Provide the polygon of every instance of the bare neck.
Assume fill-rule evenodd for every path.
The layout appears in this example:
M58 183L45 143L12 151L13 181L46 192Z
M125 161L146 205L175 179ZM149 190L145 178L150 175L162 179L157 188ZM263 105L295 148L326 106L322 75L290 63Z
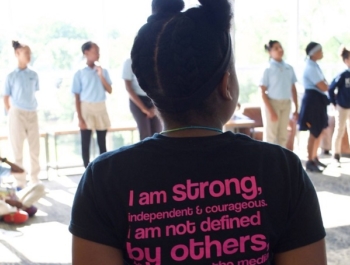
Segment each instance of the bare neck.
M18 66L18 68L22 70L26 69L27 68L27 64L21 63L19 61Z
M172 121L168 121L164 120L164 135L168 137L184 138L187 137L200 137L213 136L221 134L223 132L215 131L213 130L222 130L223 126L225 123L218 120L212 120L208 119L207 121L194 121L185 123L181 123ZM168 131L175 130L177 129L184 129L179 131L167 132ZM199 127L203 128L193 129L194 126Z

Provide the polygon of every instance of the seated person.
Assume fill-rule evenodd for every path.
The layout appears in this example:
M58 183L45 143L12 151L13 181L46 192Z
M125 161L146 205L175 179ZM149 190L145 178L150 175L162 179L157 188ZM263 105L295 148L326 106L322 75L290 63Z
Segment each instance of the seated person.
M25 222L28 218L34 216L38 209L32 205L45 195L45 188L43 184L39 183L34 185L29 186L17 192L15 189L0 186L0 217L2 216L6 222L15 223L21 223ZM7 176L8 176L12 173L22 173L25 171L16 165L10 162L5 158L0 158L1 162L8 165L10 167L4 167L0 164L0 185L1 183L1 178Z

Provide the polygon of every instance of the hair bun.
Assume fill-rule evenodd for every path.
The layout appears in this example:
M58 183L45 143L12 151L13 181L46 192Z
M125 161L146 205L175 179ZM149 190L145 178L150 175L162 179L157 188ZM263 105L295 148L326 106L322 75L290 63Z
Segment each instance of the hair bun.
M184 1L182 0L153 0L152 5L153 14L154 13L175 13L180 12L184 9L185 5Z
M339 50L339 55L344 59L342 60L349 59L350 55L350 49L349 51L345 45L342 45Z
M12 41L12 45L15 50L19 48L20 46L21 48L21 44L17 41Z
M267 51L268 53L269 49L270 49L268 44L265 44L264 47L265 51Z
M202 6L201 8L205 9L208 13L208 19L209 19L216 25L224 30L229 30L231 27L231 20L233 16L232 9L230 4L228 0L199 0L199 1Z
M339 49L339 54L340 56L344 56L347 52L347 47L346 49L345 45L341 45Z

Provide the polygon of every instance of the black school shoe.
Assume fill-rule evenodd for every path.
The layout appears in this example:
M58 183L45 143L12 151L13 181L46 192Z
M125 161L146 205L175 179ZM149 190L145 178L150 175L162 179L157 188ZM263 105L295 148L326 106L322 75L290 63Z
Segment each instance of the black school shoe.
M323 153L324 155L331 156L331 154L329 150L324 150Z
M340 163L340 155L339 154L335 154L334 156L334 160L335 160Z
M318 167L318 166L315 161L307 161L306 166L306 170L312 172L318 173L322 173L324 171L322 170Z
M325 164L320 162L318 158L315 158L314 161L315 164L320 167L326 168L328 165Z
M341 167L340 158L341 158L339 154L335 154L333 158L334 160L334 162L337 167Z

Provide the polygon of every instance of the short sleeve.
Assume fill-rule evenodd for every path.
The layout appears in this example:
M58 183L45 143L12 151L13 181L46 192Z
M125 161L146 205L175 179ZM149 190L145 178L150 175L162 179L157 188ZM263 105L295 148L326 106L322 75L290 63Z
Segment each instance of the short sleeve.
M260 82L260 86L270 87L269 86L269 68L265 69L263 76Z
M133 78L132 63L133 62L129 59L125 61L123 69L122 78L125 80L129 80L130 82Z
M307 76L312 83L312 84L316 86L317 84L321 82L325 79L321 71L318 67L309 67L307 71Z
M2 95L7 96L11 96L11 89L10 76L7 76L5 81L4 88L4 94Z
M82 90L82 87L80 75L80 71L78 71L74 76L72 86L72 93L75 94L81 94Z
M104 77L109 85L112 85L112 83L109 73L105 68L103 71Z
M0 166L0 179L3 177L9 176L11 173L11 168L4 167Z
M71 220L69 230L73 235L82 238L86 240L120 249L124 248L123 247L117 231L114 221L108 214L113 211L111 205L106 201L101 201L101 198L107 198L104 196L106 191L102 186L101 181L102 183L103 172L99 168L99 173L93 172L93 167L94 163L91 163L84 174L79 184L75 197L72 209ZM95 177L99 177L98 181L95 181Z
M292 81L291 79L292 83L293 84L297 83L297 81L298 81L293 67L291 68L292 70Z
M280 239L274 252L279 253L288 251L309 245L317 242L323 239L326 235L323 223L318 199L316 191L310 179L304 170L299 159L295 157L295 162L291 162L291 166L295 166L297 170L293 170L295 176L291 175L291 176L297 184L293 185L293 189L291 193L291 202L289 208L289 216L286 228L282 233Z

